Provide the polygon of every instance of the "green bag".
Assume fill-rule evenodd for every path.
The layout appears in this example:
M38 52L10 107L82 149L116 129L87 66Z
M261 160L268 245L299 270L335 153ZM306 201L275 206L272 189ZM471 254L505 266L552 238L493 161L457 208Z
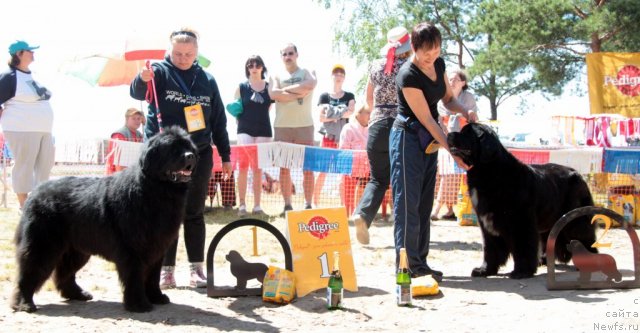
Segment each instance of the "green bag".
M243 106L242 101L240 98L226 105L226 109L228 113L237 118L243 111Z

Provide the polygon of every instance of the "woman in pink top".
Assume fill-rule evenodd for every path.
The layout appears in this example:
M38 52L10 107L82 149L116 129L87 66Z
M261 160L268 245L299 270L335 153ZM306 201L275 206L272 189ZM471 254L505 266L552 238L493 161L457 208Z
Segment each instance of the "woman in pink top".
M346 124L341 130L339 144L339 149L366 150L368 134L368 125L371 111L367 105L364 105L358 109L355 115L355 120ZM347 216L350 216L355 208L355 205L359 200L366 184L369 180L369 177L354 177L344 174L341 188L341 192L344 204L347 211Z

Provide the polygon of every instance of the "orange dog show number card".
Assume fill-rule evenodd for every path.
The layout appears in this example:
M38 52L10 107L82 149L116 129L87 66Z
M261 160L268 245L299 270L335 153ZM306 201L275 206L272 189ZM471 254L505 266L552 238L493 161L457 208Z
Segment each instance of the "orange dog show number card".
M293 271L295 276L297 296L301 297L317 289L326 288L332 268L334 250L338 251L340 258L340 270L342 274L344 290L357 291L357 285L353 260L346 212L344 207L336 208L314 209L287 212L288 232L293 258Z
M194 132L205 128L205 122L202 108L200 104L189 106L184 108L185 117L187 125L188 132Z

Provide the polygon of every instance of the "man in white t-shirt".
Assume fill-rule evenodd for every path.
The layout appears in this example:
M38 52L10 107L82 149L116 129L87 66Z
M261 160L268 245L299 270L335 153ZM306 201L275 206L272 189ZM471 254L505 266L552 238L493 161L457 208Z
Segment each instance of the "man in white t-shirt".
M281 55L286 70L271 77L269 87L269 95L276 103L276 115L274 123L274 141L278 141L306 145L314 145L314 130L312 114L312 93L317 83L315 74L297 65L298 53L295 44L287 44L281 51ZM291 200L292 192L292 184L290 170L285 168L280 168L280 177L281 191L285 202L284 211L292 210ZM312 208L311 204L314 184L313 171L303 171L303 184L306 210Z

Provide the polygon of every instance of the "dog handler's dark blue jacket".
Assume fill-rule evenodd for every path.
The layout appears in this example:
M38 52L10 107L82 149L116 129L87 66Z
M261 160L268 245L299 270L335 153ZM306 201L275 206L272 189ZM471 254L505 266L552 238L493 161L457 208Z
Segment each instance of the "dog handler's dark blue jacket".
M184 108L199 103L202 107L206 127L189 135L200 151L213 142L216 146L223 162L230 162L230 147L226 123L225 107L221 99L217 84L213 76L206 72L195 62L189 70L180 70L171 63L167 55L163 61L152 64L155 84L161 116L162 127L177 125L186 130L187 126L184 112ZM158 122L155 101L149 105L144 133L146 140L158 132ZM138 75L130 85L130 97L144 101L147 90L147 84ZM182 79L184 86L179 83L177 75Z

